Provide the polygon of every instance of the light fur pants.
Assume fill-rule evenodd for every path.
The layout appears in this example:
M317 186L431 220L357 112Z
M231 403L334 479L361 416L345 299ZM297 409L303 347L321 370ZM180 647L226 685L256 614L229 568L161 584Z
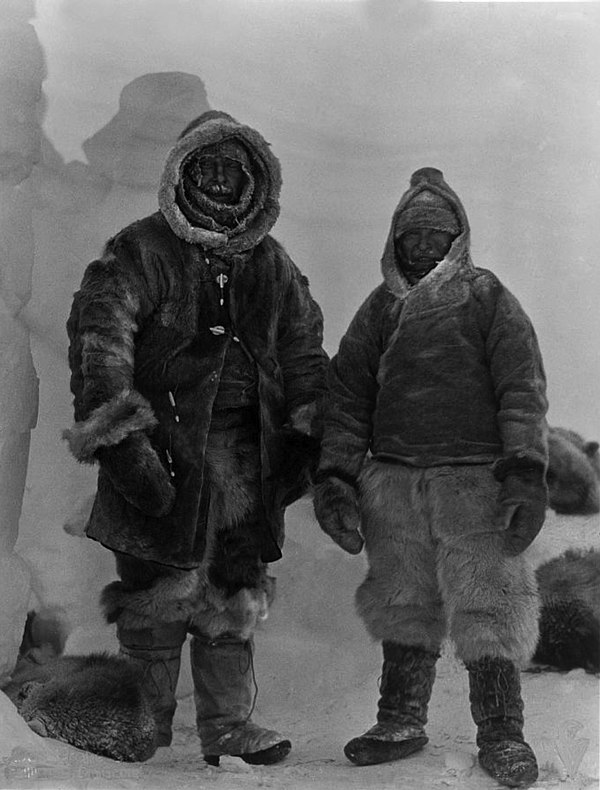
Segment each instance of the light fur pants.
M473 661L485 656L503 657L521 664L529 659L537 644L539 603L534 571L526 556L508 557L503 553L501 535L494 525L493 516L499 485L492 474L490 465L466 465L423 468L369 461L362 474L360 483L362 526L369 565L368 575L356 592L357 609L373 639L420 646L432 651L437 651L446 635L454 642L457 656L464 661Z

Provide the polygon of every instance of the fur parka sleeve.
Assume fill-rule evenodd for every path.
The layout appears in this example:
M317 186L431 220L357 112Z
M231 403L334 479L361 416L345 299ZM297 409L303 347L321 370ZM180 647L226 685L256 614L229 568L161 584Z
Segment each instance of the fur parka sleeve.
M325 380L328 361L327 355L323 348L323 316L320 308L310 293L308 280L286 255L285 261L290 273L289 283L285 291L278 329L277 346L278 361L282 370L287 413L288 417L302 407L313 404L315 409L320 408L326 384Z
M324 413L324 428L319 469L319 475L336 474L350 480L356 480L368 450L372 434L372 421L378 390L377 375L381 353L380 324L385 308L380 298L382 291L378 288L360 307L342 339L337 354L333 357L328 373L328 392Z
M498 407L497 418L503 445L503 458L495 465L500 477L508 468L522 466L536 466L546 469L548 461L548 429L546 418L548 404L546 396L546 378L540 349L533 325L517 299L509 290L496 281L494 307L486 339L486 348Z
M140 314L147 310L148 292L143 273L133 257L123 245L113 239L107 244L103 256L87 267L80 288L75 294L67 326L75 424L63 434L74 456L80 461L93 462L98 448L118 444L133 431L149 429L157 423L149 403L133 386L134 356L134 339Z

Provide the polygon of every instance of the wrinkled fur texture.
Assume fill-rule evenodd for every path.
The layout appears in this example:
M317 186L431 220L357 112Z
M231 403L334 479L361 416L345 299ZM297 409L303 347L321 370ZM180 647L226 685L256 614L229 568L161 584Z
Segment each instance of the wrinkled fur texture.
M213 639L226 633L246 640L253 634L259 622L265 619L274 596L275 580L267 576L265 564L260 561L260 512L255 512L260 495L258 449L253 442L245 440L240 430L233 429L212 434L207 443L206 470L211 491L207 545L203 562L199 568L188 571L156 565L152 579L136 578L136 560L121 561L121 568L126 570L123 580L109 584L102 593L101 604L108 622L118 621L122 628L146 628L160 622L186 622Z
M156 723L143 690L141 673L128 661L118 656L105 653L95 653L85 656L61 656L56 654L64 642L61 634L56 634L43 643L38 643L38 638L48 638L48 630L35 630L35 613L30 613L19 658L10 682L3 690L16 706L21 716L37 734L63 741L84 750L120 761L145 761L156 751Z
M549 431L549 463L547 473L550 507L558 513L572 515L587 515L600 512L600 457L598 451L598 442L584 440L582 436L574 431L558 427L551 427Z
M182 568L196 568L202 560L205 546L204 514L208 493L202 482L205 443L217 397L230 336L214 337L208 327L220 323L218 300L200 249L175 237L161 214L155 214L129 226L108 243L104 256L88 266L79 291L75 295L68 323L71 380L77 429L69 436L86 438L74 446L80 457L88 458L94 447L113 435L111 421L97 420L95 410L113 402L124 390L136 390L150 405L158 424L147 432L162 463L167 467L171 456L176 496L173 508L159 519L150 519L127 501L102 472L86 534L111 549ZM264 533L263 556L268 563L280 559L284 528L283 508L304 493L301 473L294 478L282 463L289 458L288 443L282 430L292 412L301 405L315 403L322 396L327 357L322 347L322 313L310 294L307 281L274 238L267 236L253 251L237 262L229 287L231 320L245 349L251 349L258 377L262 485L268 534ZM295 444L296 469L315 462L315 450ZM176 398L176 412L167 393ZM136 292L138 303L129 296Z
M591 673L600 673L600 552L596 548L585 551L569 550L539 567L536 572L542 603L539 641L533 658L534 662L565 670L570 670L580 667Z
M367 465L360 481L362 522L369 567L367 577L356 593L357 610L373 639L419 646L436 653L447 634L454 643L458 657L465 661L475 661L485 656L505 658L520 664L529 660L537 643L538 598L534 572L525 556L507 557L502 549L502 536L493 526L493 511L499 486L488 465L418 469L393 464L373 463Z

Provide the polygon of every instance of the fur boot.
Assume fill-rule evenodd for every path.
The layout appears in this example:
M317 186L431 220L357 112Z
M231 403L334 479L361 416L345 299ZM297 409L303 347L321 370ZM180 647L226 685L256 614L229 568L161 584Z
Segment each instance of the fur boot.
M245 641L235 637L223 637L211 640L201 635L194 635L191 645L191 664L197 713L197 725L205 761L211 765L218 766L220 755L240 756L246 763L257 765L273 764L285 759L291 748L291 743L275 731L265 729L251 722L250 718L254 703L255 684L252 653L253 645L251 638Z
M523 704L520 691L519 668L508 659L487 657L466 665L469 673L471 711L477 730L478 759L482 768L502 785L510 787L528 787L536 781L538 774L537 762L534 753L523 737Z
M383 641L384 659L377 718L377 724L363 735L353 739L345 746L344 753L349 760L358 765L369 765L401 759L423 748L428 741L424 728L427 721L427 711L435 676L435 664L440 655L420 648Z

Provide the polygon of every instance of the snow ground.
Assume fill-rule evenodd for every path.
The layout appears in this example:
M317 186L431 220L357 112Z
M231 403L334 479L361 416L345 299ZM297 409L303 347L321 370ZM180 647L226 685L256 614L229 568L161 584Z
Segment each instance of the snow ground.
M467 673L448 650L441 658L429 713L429 743L423 751L401 762L361 768L350 765L342 753L344 743L374 723L381 658L379 645L371 644L353 610L352 595L365 570L364 558L347 556L319 532L308 500L302 500L289 510L286 556L273 570L278 575L279 594L271 615L257 639L256 674L259 690L254 719L289 736L294 748L284 763L269 767L250 767L237 758L223 758L218 769L204 765L194 727L194 706L188 665L182 669L173 746L160 749L152 759L142 764L117 763L33 734L15 712L6 697L0 696L0 790L31 788L114 790L119 788L249 790L268 788L279 790L443 790L447 789L484 790L498 786L476 765L475 729L469 713ZM540 775L536 788L575 790L599 787L598 732L598 678L578 669L568 673L522 673L526 720L525 735L539 757ZM551 513L545 528L531 551L537 564L569 547L600 546L598 517L558 517ZM111 628L104 634L79 632L69 641L67 652L81 652L86 642L90 649L116 645ZM26 768L38 765L27 779Z

